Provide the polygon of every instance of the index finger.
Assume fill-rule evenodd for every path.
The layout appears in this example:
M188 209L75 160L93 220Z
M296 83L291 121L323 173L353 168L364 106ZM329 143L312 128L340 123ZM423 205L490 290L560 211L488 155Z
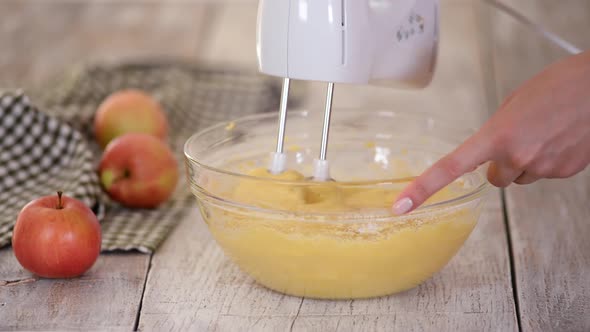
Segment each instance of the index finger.
M492 151L492 147L489 141L480 131L467 140L453 151L439 160L425 171L404 189L393 206L393 212L398 215L402 215L411 211L423 204L426 200L438 191L452 182L464 174L473 170L485 162L491 159Z

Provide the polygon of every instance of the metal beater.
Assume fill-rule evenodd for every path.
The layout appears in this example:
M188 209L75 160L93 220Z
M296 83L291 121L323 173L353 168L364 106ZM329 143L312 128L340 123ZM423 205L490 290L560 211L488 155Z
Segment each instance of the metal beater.
M319 157L314 160L313 169L313 175L311 179L318 181L324 181L331 180L330 176L329 165L327 158L327 152L332 105L334 88L334 83L328 83L324 115L321 144ZM290 79L284 77L279 110L279 120L277 138L276 150L272 153L269 171L274 174L279 174L285 170L287 157L284 151L284 141L286 128L287 106L287 101L289 93Z

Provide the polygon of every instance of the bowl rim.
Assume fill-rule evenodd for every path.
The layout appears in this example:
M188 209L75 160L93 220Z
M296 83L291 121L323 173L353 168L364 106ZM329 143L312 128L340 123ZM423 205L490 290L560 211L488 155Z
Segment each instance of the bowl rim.
M186 161L193 163L197 166L212 172L237 178L285 185L300 186L308 186L322 185L322 182L305 181L307 182L267 178L234 172L211 166L198 160L189 153L191 142L216 130L224 130L229 123L236 124L251 121L278 117L278 112L265 112L245 116L232 120L216 123L193 134L184 142L183 151ZM484 195L491 189L491 185L485 176L481 176L481 184L464 194L445 200L427 204L423 204L409 214L398 216L390 213L386 216L381 216L388 219L395 218L413 217L424 214L432 214L433 210L439 211L445 209L455 209ZM442 128L451 129L444 118L429 113L419 112L396 112L388 110L375 110L371 113L380 116L396 116L428 121L436 120L437 126ZM283 212L298 216L300 213L275 209L270 209L242 203L216 196L194 183L200 193L225 205L230 204L237 207L261 212L272 213ZM409 183L417 177L415 176L401 178L358 181L338 181L338 187L356 187L386 185L392 185L404 183ZM349 212L326 212L316 213L307 211L301 214L307 216L346 215L354 215L357 219L359 215ZM287 116L308 116L309 110L290 110ZM464 131L469 134L475 132L475 128L452 128L453 131ZM339 113L352 111L359 108L338 108ZM466 174L476 173L484 166L480 165L477 169ZM190 177L189 182L192 186L193 182Z

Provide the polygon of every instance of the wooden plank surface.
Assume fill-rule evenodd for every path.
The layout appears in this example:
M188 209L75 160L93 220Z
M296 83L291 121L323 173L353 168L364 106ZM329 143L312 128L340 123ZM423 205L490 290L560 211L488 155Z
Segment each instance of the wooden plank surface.
M192 59L199 49L207 17L204 4L188 1L171 2L145 1L103 1L99 0L79 1L45 1L29 0L19 1L0 1L0 40L2 47L0 54L0 87L25 87L42 82L52 75L68 66L75 64L99 61L104 62L151 57L176 57Z
M135 57L171 56L192 58L198 48L205 19L205 6L197 3L156 3L88 1L84 2L58 1L48 2L32 0L28 1L4 1L0 2L0 62L0 88L28 87L41 82L72 64L98 61L117 61ZM132 330L135 326L150 259L149 255L133 253L101 255L93 269L80 279L66 280L37 280L19 266L10 248L0 249L0 330L54 330L73 329Z
M569 0L565 1L543 0L520 0L516 1L500 0L505 4L509 5L536 23L553 32L562 38L582 49L590 49L590 39L587 32L590 27L590 1L584 0Z
M545 180L530 186L515 186L507 190L507 205L513 244L516 280L521 320L523 331L590 331L590 240L590 169L570 179L564 180Z
M494 71L493 76L495 80L497 93L496 104L511 93L510 92L549 64L567 55L566 51L551 43L530 28L523 25L507 15L486 5L482 7L488 16L485 29L489 29L490 36L487 40L489 55L493 58L491 64ZM567 34L571 40L588 40L586 31L590 31L590 11L586 11L587 20L581 24L572 25ZM555 15L552 26L556 25L560 26L565 25L569 16L566 14L578 11L585 12L584 6L571 5L563 7L559 15ZM547 2L541 0L534 11L529 11L525 13L541 21L542 17L550 16L554 9L553 5L544 7L540 4ZM584 43L579 41L576 46L584 48L590 48L590 41ZM531 2L527 0L522 3ZM561 12L565 13L562 17Z
M372 300L334 301L304 300L279 294L259 286L226 258L209 233L195 206L193 214L182 223L154 256L142 306L139 329L147 331L156 330L184 331L189 330L228 331L250 330L255 331L278 331L291 329L296 331L361 330L439 331L472 330L517 331L517 326L510 281L506 240L499 191L490 195L488 204L476 229L463 248L445 269L419 287L401 294Z
M590 169L573 178L565 180L543 180L528 186L513 185L506 190L506 203L510 229L514 270L521 325L523 331L590 331L590 228ZM522 27L506 16L497 12L491 12L492 45L492 52L499 102L511 91L548 64L567 55L563 50L537 37L528 29ZM531 16L547 23L550 27L581 47L590 48L590 41L586 32L590 30L590 9L588 1L572 1L568 7L562 3L540 0L533 3L527 0L514 5L522 9L529 8Z
M21 268L10 249L1 249L0 254L0 331L17 330L123 330L128 331L134 328L148 266L148 256L141 254L114 254L102 255L90 271L81 278L56 280L39 279Z
M396 296L364 301L317 301L283 296L258 286L227 260L211 238L197 211L181 223L154 258L147 282L139 326L143 330L242 330L250 327L254 330L389 330L393 327L403 330L489 330L508 331L517 329L501 203L493 194L482 220L462 250L444 270L418 288ZM226 5L204 5L197 2L67 2L28 1L0 1L0 43L7 45L0 54L0 87L26 86L42 81L68 64L98 60L114 61L136 57L176 56L255 69L254 34L255 2ZM528 187L510 188L507 193L520 318L524 330L589 330L589 285L588 208L590 178L587 173L569 181L547 181ZM335 105L445 112L461 125L476 125L484 120L490 105L490 90L498 100L549 61L559 58L564 54L499 13L488 13L489 50L478 34L482 17L473 15L472 0L443 1L443 22L440 67L432 87L416 93L396 92L384 88L347 86L337 87ZM23 329L132 329L136 321L142 290L150 264L148 256L136 254L104 255L86 277L76 280L35 280L17 265L9 248L0 251L0 330ZM581 47L590 47L585 31L590 30L586 0L573 0L562 7L549 0L524 0L512 5L527 12ZM321 110L324 88L317 84L305 84L300 87L311 96L305 101L308 108ZM553 192L567 192L556 199Z
M394 296L371 300L353 301L321 301L288 297L266 290L236 268L224 255L212 239L204 223L196 211L175 230L171 237L154 256L143 302L139 326L140 330L201 330L230 331L239 330L270 331L291 329L303 331L350 330L426 330L439 331L462 330L484 330L513 331L518 329L511 285L507 241L499 192L490 195L490 201L480 223L462 250L443 271L416 289ZM483 72L478 59L476 18L470 1L448 1L443 4L443 31L441 47L441 65L432 87L420 92L399 92L383 88L338 85L335 104L341 106L358 106L367 104L374 108L414 107L421 112L443 112L453 119L462 119L457 125L476 125L486 117L487 111ZM247 51L255 39L254 31L255 5L241 4L217 8L217 19L212 21L213 25L225 29L212 29L214 36L208 36L206 49L199 57L204 60L235 64L249 68L255 67L255 54ZM304 104L313 109L321 109L324 89L316 83L303 86L309 96ZM230 23L239 22L240 30ZM231 36L241 36L240 42Z
M488 204L476 229L460 252L445 269L417 288L401 294L375 300L363 300L340 302L321 301L305 299L293 326L298 330L326 331L324 330L402 331L518 331L509 275L508 257L499 191L494 191L489 197Z
M183 331L195 330L245 330L262 328L275 331L285 330L289 328L292 319L297 313L301 300L297 298L284 296L266 290L256 284L227 259L213 240L200 216L195 202L195 208L192 214L181 223L154 256L151 270L146 288L139 325L139 329L147 331L158 330Z

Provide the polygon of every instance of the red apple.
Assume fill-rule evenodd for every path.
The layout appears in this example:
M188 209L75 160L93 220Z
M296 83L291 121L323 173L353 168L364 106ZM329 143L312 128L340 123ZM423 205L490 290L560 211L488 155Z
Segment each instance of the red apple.
M172 152L165 143L153 136L145 134L126 134L117 138L107 145L102 157L99 167L100 178L102 185L110 197L124 205L129 207L152 208L167 200L174 191L179 177L177 163Z
M42 277L51 278L65 278L79 276L91 268L100 253L101 241L100 225L94 213L81 201L65 196L58 191L58 195L46 196L35 200L25 205L19 214L13 231L12 242L14 254L21 265L26 269Z
M161 139L166 139L168 128L168 123L162 108L156 100L146 93L139 90L134 90L130 89L113 93L102 102L98 108L94 120L94 132L99 144L104 148L110 141L117 137L127 133L144 133L153 135Z

